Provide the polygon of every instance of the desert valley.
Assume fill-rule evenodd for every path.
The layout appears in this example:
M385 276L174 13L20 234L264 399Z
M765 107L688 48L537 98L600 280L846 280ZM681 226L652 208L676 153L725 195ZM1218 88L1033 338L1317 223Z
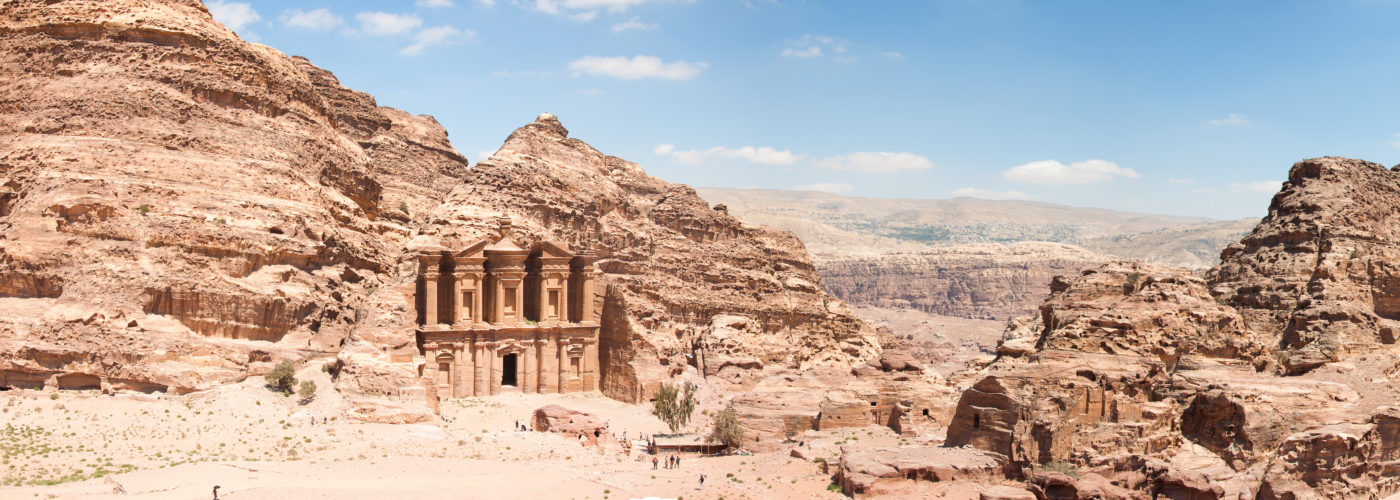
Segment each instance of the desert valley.
M1276 166L1283 181L1262 218L1226 219L1145 214L1021 200L870 198L806 191L693 187L651 176L638 164L597 150L552 113L526 116L489 157L467 159L435 118L386 107L309 61L238 37L199 0L0 0L0 498L667 498L1230 499L1397 498L1400 486L1400 171L1363 160L1324 156Z

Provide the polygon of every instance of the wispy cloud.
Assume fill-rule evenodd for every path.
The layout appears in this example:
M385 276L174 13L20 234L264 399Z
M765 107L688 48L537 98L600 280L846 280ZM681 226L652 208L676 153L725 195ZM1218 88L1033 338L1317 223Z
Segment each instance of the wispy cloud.
M1046 160L1033 162L1013 167L1003 172L1002 177L1013 182L1037 184L1081 184L1101 182L1117 177L1132 178L1141 177L1138 173L1130 169L1121 167L1115 163L1103 160L1093 159L1067 165L1055 160Z
M450 7L454 5L453 1L449 0L418 0L414 3L418 6L430 8L441 8Z
M650 1L648 0L520 0L515 2L539 12L554 15L578 16L582 13L593 12L586 18L590 20L596 16L598 11L605 11L616 14L625 12L628 8Z
M821 160L816 163L819 167L835 170L861 172L890 172L924 170L934 167L934 163L926 157L907 152L857 152L843 155L832 156Z
M209 0L206 5L214 19L236 32L241 30L263 19L249 2L232 2L221 0Z
M798 161L802 156L791 152L791 150L779 150L766 146L747 146L735 148L717 146L702 150L677 150L673 144L661 144L653 149L653 153L659 156L669 156L679 163L694 165L699 165L713 159L741 160L753 163L773 165L789 165Z
M1260 192L1269 193L1278 191L1281 187L1282 182L1276 181L1254 181L1256 182L1228 183L1229 191L1233 193L1245 193Z
M637 16L630 19L630 20L614 24L611 29L615 33L631 30L651 31L657 29L658 25L641 22Z
M1168 178L1167 182L1171 184L1194 184L1194 179L1186 178Z
M596 18L598 13L596 10L591 10L567 15L566 17L574 21L584 23L588 22Z
M967 197L994 200L1022 200L1029 199L1028 195L1022 192L1015 190L998 191L968 187L955 190L951 193L953 197Z
M795 186L791 189L801 191L813 191L830 193L835 194L840 194L849 192L853 190L853 186L846 183L839 183L826 182Z
M291 9L285 10L280 14L279 19L284 26L323 31L339 26L343 23L343 18L327 9L323 8L305 12L300 9Z
M412 14L397 14L382 12L363 12L356 15L356 19L361 23L361 31L370 35L381 36L407 34L423 24L422 19Z
M904 55L898 52L892 51L885 51L878 54L893 59L899 60L904 58Z
M1215 127L1230 126L1247 126L1253 124L1246 115L1231 113L1226 118L1214 119L1206 121L1207 125Z
M698 62L677 61L669 63L664 62L658 57L639 55L632 58L587 56L571 62L569 68L575 75L584 74L625 79L645 79L688 80L695 77L709 67L707 62Z
M780 52L781 56L800 58L815 58L829 54L838 56L838 60L845 62L852 60L849 56L841 55L846 52L846 41L831 36L815 34L805 34L801 38L788 41L785 48Z
M401 50L400 53L404 55L419 55L428 48L434 46L469 41L475 38L476 34L473 30L464 30L445 25L422 29L414 34L415 43Z

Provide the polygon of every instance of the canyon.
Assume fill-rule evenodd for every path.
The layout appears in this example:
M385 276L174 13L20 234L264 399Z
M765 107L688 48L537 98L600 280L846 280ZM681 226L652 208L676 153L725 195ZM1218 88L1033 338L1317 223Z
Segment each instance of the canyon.
M0 295L0 410L7 414L1 495L193 497L222 482L229 498L282 498L314 492L364 498L410 493L449 497L476 490L520 496L855 497L1048 498L1380 498L1400 492L1400 421L1397 352L1400 173L1374 163L1332 156L1298 161L1261 220L1221 221L985 200L862 200L815 193L699 190L650 176L640 165L596 150L547 112L522 123L490 157L470 164L434 118L381 106L309 61L239 39L196 0L0 1ZM686 468L646 469L648 437L676 431L647 410L664 383L696 388L694 419L681 427L699 439L722 414L735 418L743 454L684 457ZM298 400L270 390L261 377L286 362L308 386ZM693 470L713 476L705 489L691 489Z

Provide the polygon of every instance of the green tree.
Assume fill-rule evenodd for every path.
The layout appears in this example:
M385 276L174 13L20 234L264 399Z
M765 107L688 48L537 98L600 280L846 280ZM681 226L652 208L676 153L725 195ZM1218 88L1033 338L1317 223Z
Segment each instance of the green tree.
M291 395L296 382L294 364L289 360L282 360L264 377L270 387L286 395Z
M298 394L303 401L310 401L315 397L316 387L315 383L310 380L305 380L301 382Z
M710 440L722 442L726 449L737 449L743 441L744 437L744 432L737 418L736 414L731 406L721 411L715 415Z
M695 391L697 387L692 383L687 382L684 387L682 394L682 388L666 383L662 383L657 391L654 403L653 413L666 423L673 433L678 432L680 428L688 424L696 406Z

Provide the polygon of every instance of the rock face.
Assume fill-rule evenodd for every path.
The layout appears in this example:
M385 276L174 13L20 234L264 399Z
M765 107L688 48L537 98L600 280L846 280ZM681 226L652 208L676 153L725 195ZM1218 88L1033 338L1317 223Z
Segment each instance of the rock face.
M1006 320L1032 311L1044 300L1046 287L1054 275L1077 274L1080 270L1107 262L1111 257L1094 253L1072 245L1038 242L1022 242L1008 245L991 244L962 246L909 253L825 259L818 265L828 289L835 295L851 303L896 308L909 308L940 315L982 319Z
M583 443L593 446L616 445L603 420L592 414L569 409L556 405L548 405L537 409L533 412L531 426L534 431L543 432L553 432L580 439Z
M1351 352L1394 342L1400 318L1400 268L1393 264L1400 255L1400 174L1374 163L1342 158L1319 158L1298 163L1290 170L1288 180L1270 204L1269 213L1248 237L1222 251L1222 264L1208 274L1214 292L1226 303L1239 309L1252 329L1279 334L1284 368L1291 373L1300 373L1346 357Z
M214 21L200 2L63 2L13 1L0 5L0 51L5 74L0 111L0 173L5 185L0 220L0 293L7 305L0 329L0 385L53 385L184 392L242 379L274 359L341 353L345 358L343 388L364 393L395 394L415 377L411 369L366 368L365 360L413 355L405 297L397 287L399 249L425 217L397 212L395 206L434 206L462 176L467 166L432 119L376 106L372 97L341 87L328 72L264 46L247 44Z
M1381 342L1355 344L1346 363L1327 363L1302 373L1286 359L1296 351L1287 343L1292 325L1271 325L1266 313L1229 306L1263 287L1223 294L1233 285L1218 279L1235 266L1229 259L1205 281L1183 270L1136 263L1110 263L1072 278L1056 278L1038 317L1011 322L998 349L1000 356L960 398L947 434L947 446L968 446L1006 457L1007 477L1026 481L1044 498L1100 498L1151 493L1172 498L1347 498L1400 491L1400 481L1389 473L1396 462L1387 451L1400 444L1392 430L1395 409L1388 407L1400 394L1394 387L1396 349ZM1070 467L1099 476L1097 485L1058 476L1046 471ZM1336 302L1336 307L1357 312L1370 303ZM1347 315L1333 317L1348 324L1339 335L1355 332ZM1348 162L1325 159L1312 161L1337 166ZM1304 161L1295 170L1311 168Z
M605 292L601 306L601 388L609 397L629 401L645 401L659 384L689 364L709 376L729 380L742 387L753 383L764 367L806 368L828 366L848 369L879 354L873 330L847 310L843 303L827 295L802 243L790 233L748 224L722 210L713 209L688 186L672 184L650 176L634 163L600 153L582 141L568 137L568 132L553 115L546 115L514 132L491 158L475 165L434 216L446 220L430 229L443 240L469 237L474 228L454 224L452 218L469 219L484 210L514 218L523 241L551 239L596 252Z
M510 235L523 244L552 239L599 252L606 292L595 298L603 314L603 384L608 394L627 401L645 398L649 385L693 366L743 383L747 372L769 366L850 368L879 355L872 331L825 292L802 244L792 234L745 224L697 198L691 189L647 176L639 167L570 139L556 118L545 116L513 133L496 157L471 169L433 118L377 106L371 96L344 88L328 73L299 58L240 40L195 0L53 2L17 0L0 4L0 131L0 318L0 386L187 392L245 379L281 360L335 356L336 388L356 399L390 395L408 401L433 401L419 370L422 361L414 336L414 248L498 233L502 214L516 218ZM366 403L359 415L414 413L393 405Z
M906 480L924 481L989 480L998 476L1002 465L998 456L975 449L963 448L912 447L862 449L846 446L842 450L836 480L842 487L845 494L857 497L897 495L907 486Z

